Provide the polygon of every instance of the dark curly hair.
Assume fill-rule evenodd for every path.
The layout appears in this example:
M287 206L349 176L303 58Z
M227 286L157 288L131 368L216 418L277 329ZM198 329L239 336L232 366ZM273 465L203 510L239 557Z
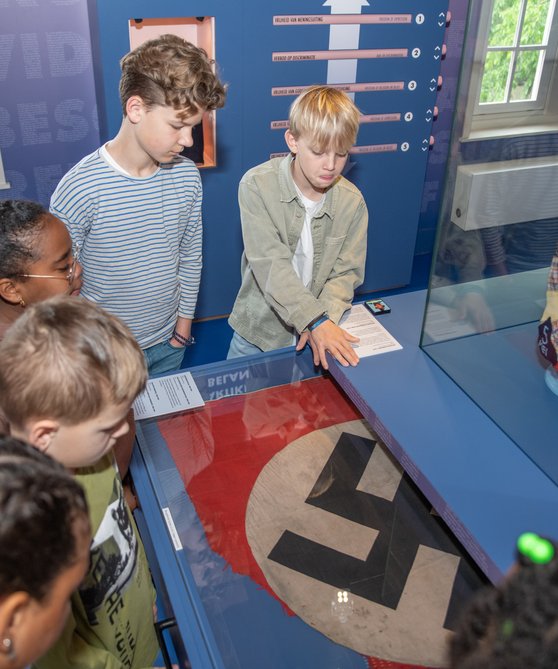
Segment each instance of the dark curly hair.
M40 602L48 594L50 586L63 571L73 565L77 559L76 532L89 530L88 507L83 489L62 465L30 445L11 437L0 437L0 599L14 592L24 591Z
M35 240L42 233L49 212L40 204L30 201L13 199L0 201L0 278L14 278L20 274L24 274L29 264L39 260L35 247Z
M558 558L558 545L549 539L554 549L554 558L545 564L537 564L518 553L518 566L496 587L491 586L477 593L464 613L450 642L451 669L555 669L558 665Z

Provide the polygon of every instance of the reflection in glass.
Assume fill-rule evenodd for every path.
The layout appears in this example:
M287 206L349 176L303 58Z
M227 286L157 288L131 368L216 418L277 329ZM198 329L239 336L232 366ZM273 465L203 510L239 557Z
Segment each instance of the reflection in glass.
M469 90L480 96L480 104L536 100L548 35L546 14L552 9L548 0L496 0L494 7L494 20L490 35L490 48L484 66L475 57L485 45L479 12L471 12L464 46L467 55L463 58L443 201L438 226L436 247L421 342L423 349L484 412L552 479L558 483L558 457L553 446L558 429L558 399L544 381L548 363L537 349L539 323L548 301L547 282L552 258L558 251L558 129L555 118L533 110L530 117L536 123L536 112L543 116L538 129L515 126L501 109L483 108L483 118L490 117L490 127L480 139L473 135L463 138L467 122L461 110L471 109L478 100L469 100ZM550 108L558 86L555 70L548 84ZM480 70L483 74L480 92L471 85Z

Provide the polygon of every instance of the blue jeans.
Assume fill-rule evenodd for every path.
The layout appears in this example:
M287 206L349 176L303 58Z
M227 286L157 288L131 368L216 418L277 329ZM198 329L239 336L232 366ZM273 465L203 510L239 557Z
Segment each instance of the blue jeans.
M241 357L258 353L262 353L262 349L253 344L252 344L242 337L236 332L234 332L226 359Z
M143 350L144 355L147 364L149 376L151 376L168 372L180 370L186 347L176 347L171 345L168 340L160 343Z

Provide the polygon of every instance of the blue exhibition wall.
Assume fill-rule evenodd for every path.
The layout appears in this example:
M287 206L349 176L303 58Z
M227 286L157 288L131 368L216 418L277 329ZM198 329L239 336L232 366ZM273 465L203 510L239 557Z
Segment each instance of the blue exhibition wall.
M228 314L240 282L239 264L242 247L237 200L237 183L248 168L286 150L283 134L290 104L299 90L312 83L338 84L352 94L364 117L354 153L350 157L345 175L363 191L370 211L369 251L364 292L404 286L410 281L414 257L431 253L443 182L449 134L452 116L464 20L453 20L444 39L447 0L431 0L420 7L384 0L275 0L263 3L250 0L225 3L214 0L165 0L155 3L144 0L96 0L0 0L0 150L10 189L0 191L0 197L34 198L46 204L60 177L81 158L116 133L121 119L118 99L119 59L129 50L128 23L131 18L198 16L215 16L215 49L220 75L230 85L226 107L217 112L217 166L201 170L204 187L204 268L197 317ZM450 71L440 91L437 87L442 40L455 36L442 67ZM453 17L466 13L467 0L451 0ZM440 106L440 115L432 126L434 105ZM429 134L436 135L436 145L428 150ZM101 124L100 133L97 121L97 102Z
M82 157L98 146L99 138L87 5L85 0L0 0L0 149L6 179L11 188L0 190L0 198L20 198L38 200L47 206L51 194L63 174Z
M203 275L197 317L229 313L240 282L239 263L242 246L237 200L237 185L245 170L287 150L283 138L290 103L302 88L315 83L339 84L352 94L364 117L356 145L347 167L347 176L362 190L370 211L369 251L364 292L406 285L411 274L437 87L446 22L447 0L432 0L410 12L408 2L352 0L289 0L261 2L250 0L227 4L216 0L164 0L156 4L147 0L97 1L92 5L98 52L100 93L103 97L102 127L108 138L116 133L121 122L118 98L119 60L129 49L129 20L133 19L212 16L215 22L215 52L220 75L230 85L226 108L217 112L217 167L203 169L205 242Z

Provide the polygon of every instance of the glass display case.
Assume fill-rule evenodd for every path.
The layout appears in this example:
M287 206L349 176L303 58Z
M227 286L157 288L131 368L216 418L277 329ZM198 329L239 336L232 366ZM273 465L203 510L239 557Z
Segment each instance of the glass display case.
M542 2L537 17L530 15L525 2L480 2L472 1L468 17L444 193L421 339L421 347L468 395L553 481L558 483L558 451L554 446L558 429L558 398L544 382L549 364L538 352L539 323L545 309L549 268L558 243L558 133L556 106L558 82L555 70L556 22L553 3ZM531 68L524 68L526 59L530 59Z
M161 573L166 597L193 669L290 669L314 667L344 669L446 666L446 643L465 600L485 581L447 527L332 377L315 371L309 351L285 350L193 368L191 374L205 402L203 408L137 422L138 443L131 469L141 505L140 527L152 569Z

